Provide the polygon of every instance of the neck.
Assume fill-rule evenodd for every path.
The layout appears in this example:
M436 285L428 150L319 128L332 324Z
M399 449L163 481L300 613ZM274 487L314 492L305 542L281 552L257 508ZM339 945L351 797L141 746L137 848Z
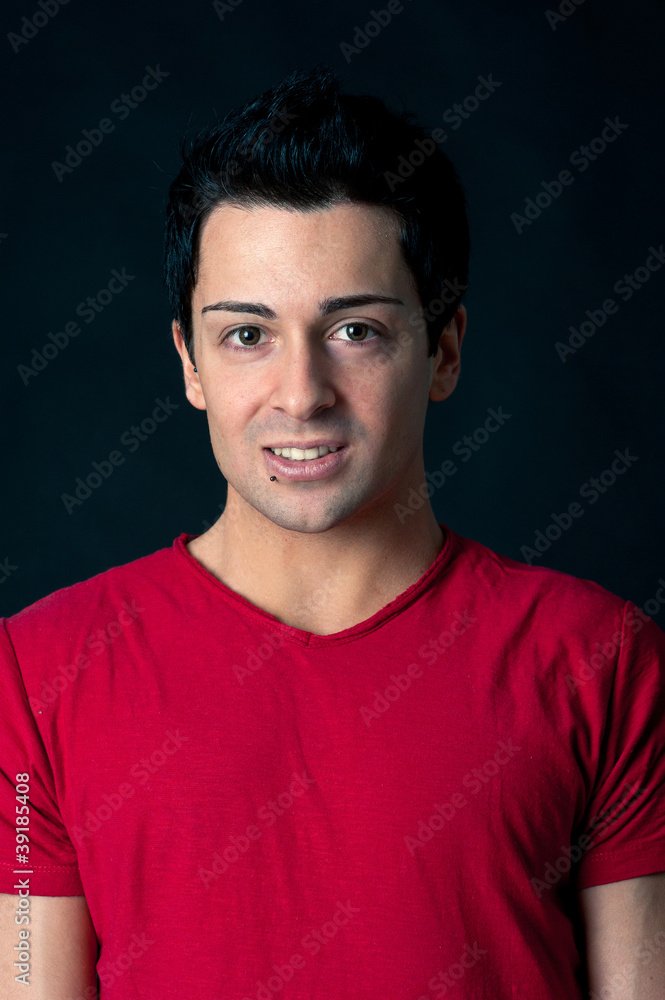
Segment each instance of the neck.
M419 509L399 518L392 504L361 513L325 531L307 533L281 528L245 502L229 484L227 504L222 516L210 530L189 544L190 551L210 572L243 597L291 626L324 635L342 630L367 619L406 590L429 568L443 546L443 535L428 500Z

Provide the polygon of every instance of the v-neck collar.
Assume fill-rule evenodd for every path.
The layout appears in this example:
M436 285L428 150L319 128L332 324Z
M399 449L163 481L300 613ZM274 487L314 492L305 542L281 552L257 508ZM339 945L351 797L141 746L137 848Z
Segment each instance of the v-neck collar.
M173 547L178 557L182 558L208 588L212 588L242 613L259 624L267 626L281 634L284 639L308 646L325 646L352 641L365 635L381 626L416 600L427 588L449 560L453 545L454 533L445 524L439 524L444 537L443 547L428 568L412 585L367 619L340 631L326 635L321 635L288 625L234 591L211 573L189 552L186 545L199 535L183 532L174 540Z

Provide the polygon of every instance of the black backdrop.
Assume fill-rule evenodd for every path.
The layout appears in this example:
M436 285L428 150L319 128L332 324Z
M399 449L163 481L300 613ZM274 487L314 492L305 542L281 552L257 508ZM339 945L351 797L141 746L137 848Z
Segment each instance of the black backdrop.
M2 5L3 152L1 194L3 471L0 614L9 615L54 590L165 546L181 531L201 533L218 517L226 491L210 448L205 416L186 402L161 275L163 210L182 132L256 96L292 70L324 61L337 71L345 90L380 95L396 110L414 110L427 128L447 131L443 147L458 168L468 193L473 243L462 378L449 402L429 405L424 466L433 474L448 458L458 471L431 495L437 519L507 555L592 579L665 621L656 596L665 573L663 506L663 324L660 316L665 269L650 252L665 240L662 157L664 13L655 2L562 1L560 14L535 1L391 0L392 18L385 24L387 4L341 0L329 5L242 0L216 6L206 0L128 3L23 0ZM115 450L125 459L78 505L62 501ZM158 399L178 406L140 442L125 433L150 417ZM600 137L608 119L616 123L614 141L593 143L593 161L579 150ZM480 432L491 408L510 415L494 433ZM83 141L86 128L96 140L78 163L65 153ZM607 469L627 449L629 467L615 478ZM579 517L552 521L578 502ZM76 309L89 297L97 300L97 312ZM126 281L105 293L115 269ZM559 191L553 181L567 168L569 182ZM630 299L622 276L637 274ZM602 494L586 483L602 474ZM476 451L455 444L471 435ZM135 91L151 68L147 91ZM562 354L571 336L576 350Z

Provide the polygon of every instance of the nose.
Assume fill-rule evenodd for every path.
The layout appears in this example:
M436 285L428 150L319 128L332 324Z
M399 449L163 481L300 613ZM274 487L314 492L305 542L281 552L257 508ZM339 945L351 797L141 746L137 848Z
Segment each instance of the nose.
M282 410L291 417L298 420L307 420L320 409L325 409L335 404L336 394L333 384L332 359L326 356L325 347L320 343L314 342L310 339L303 337L298 339L290 338L276 362L272 373L273 385L270 402L274 408Z

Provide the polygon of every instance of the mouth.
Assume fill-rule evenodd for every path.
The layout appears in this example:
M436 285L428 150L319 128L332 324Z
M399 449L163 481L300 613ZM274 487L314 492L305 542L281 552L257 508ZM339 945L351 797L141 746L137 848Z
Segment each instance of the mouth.
M276 476L280 482L312 481L326 478L334 473L344 465L349 446L337 443L313 444L306 448L298 448L294 446L263 447L263 452L268 470Z
M267 449L272 453L285 459L293 461L309 461L317 459L338 451L345 446L337 444L327 444L311 443L303 446L287 446L271 447Z

